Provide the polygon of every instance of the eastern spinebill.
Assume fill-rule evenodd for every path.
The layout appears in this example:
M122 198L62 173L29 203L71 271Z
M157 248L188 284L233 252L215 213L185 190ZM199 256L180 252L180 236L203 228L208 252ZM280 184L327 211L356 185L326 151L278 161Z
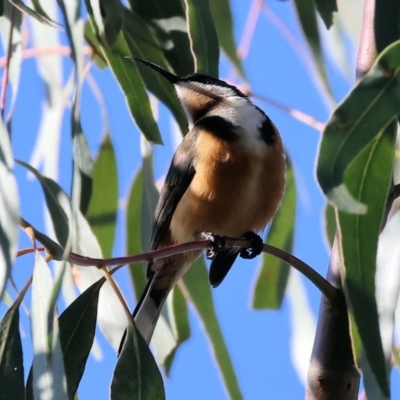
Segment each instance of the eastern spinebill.
M260 232L275 214L284 192L285 178L285 159L283 146L278 130L265 113L251 102L248 97L235 87L221 80L205 75L196 73L185 77L179 77L148 61L137 59L142 63L156 71L173 84L189 121L189 131L175 152L157 204L151 244L151 249L159 249L169 245L197 240L200 232L211 232L222 236L241 237L249 231ZM148 264L147 274L148 282L144 292L133 313L135 323L145 340L149 344L166 298L173 287L202 252L194 251L156 260ZM241 249L220 250L211 264L209 275L211 285L216 287L223 281Z

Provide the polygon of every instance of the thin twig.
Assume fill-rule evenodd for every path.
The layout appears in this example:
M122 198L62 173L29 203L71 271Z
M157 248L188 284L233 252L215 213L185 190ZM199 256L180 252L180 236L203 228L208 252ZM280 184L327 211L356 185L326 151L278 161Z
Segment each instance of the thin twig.
M109 283L117 296L121 304L128 319L129 320L133 323L133 318L131 313L119 289L111 275L110 271L104 266L100 267L100 268L104 275L106 279Z
M290 108L256 93L250 92L249 95L273 106L285 112L294 118L314 128L320 132L324 131L325 124L311 116L296 109Z
M18 257L35 252L35 250L32 246L31 248L22 249L17 251L16 257ZM36 250L41 252L45 251L45 248L43 247L37 247Z
M71 48L68 46L56 46L54 47L49 47L24 49L22 52L22 58L25 59L40 57L47 56L56 55L68 57L71 55ZM84 46L82 50L84 55L91 56L93 52L90 46ZM0 60L0 67L7 67L7 57L2 57Z

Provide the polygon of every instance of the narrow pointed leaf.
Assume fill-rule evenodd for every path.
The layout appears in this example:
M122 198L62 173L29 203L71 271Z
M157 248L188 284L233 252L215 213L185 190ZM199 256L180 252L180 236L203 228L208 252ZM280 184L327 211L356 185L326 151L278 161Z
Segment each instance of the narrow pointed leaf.
M57 23L50 19L46 13L42 12L44 10L40 9L33 9L29 7L21 0L9 0L11 4L12 4L21 11L26 14L40 22L51 26L54 27L58 24Z
M222 333L215 310L212 297L211 290L208 280L208 274L203 259L198 259L184 276L182 282L199 316L203 323L209 339L212 349L214 355L223 380L231 399L241 399L243 398L231 359L225 342Z
M67 381L68 393L69 399L73 400L84 371L87 359L89 355L94 339L96 324L99 292L106 279L103 278L96 282L83 292L59 317L60 341L64 362Z
M240 75L245 79L245 74L242 63L237 52L234 37L234 30L230 5L229 0L220 0L218 1L210 1L210 5L213 18L215 22L215 27L217 31L220 45L226 55L235 67Z
M157 125L154 119L149 101L144 84L135 62L127 57L132 56L122 33L120 33L111 50L104 46L98 45L102 50L106 59L114 74L125 96L130 113L138 127L148 140L154 143L162 143L161 136ZM93 28L93 22L91 19L91 28L95 33L95 28ZM91 35L92 40L95 41L95 35Z
M5 400L12 399L21 400L25 398L24 375L22 347L19 326L19 304L15 303L12 307L10 307L0 322L0 381L1 383L0 400Z
M164 68L169 69L167 62L161 48L161 44L157 40L149 26L141 19L130 10L126 10L123 28L124 37L132 57L140 58L152 61ZM187 121L183 110L170 82L163 77L151 70L147 67L139 64L138 67L148 90L154 94L158 98L171 110L181 129L182 133L186 134L187 128Z
M32 287L32 312L31 325L34 357L32 371L32 380L28 381L28 386L27 391L31 392L29 385L30 382L32 383L32 394L35 399L57 398L58 399L68 399L67 393L66 382L62 353L58 335L58 322L54 318L54 313L49 314L49 307L53 284L50 271L48 265L40 254L36 252L35 257L35 266ZM52 331L51 335L47 334Z
M171 65L175 73L181 76L185 76L194 72L194 61L190 49L190 43L187 28L184 4L179 0L170 0L166 2L162 0L150 0L146 1L138 0L129 0L131 10L141 18L149 27L157 39L159 46L169 64Z
M188 28L192 52L195 62L195 71L198 73L202 73L217 77L219 76L219 44L218 37L210 7L208 0L185 0Z
M109 135L106 135L94 164L93 175L93 191L91 200L87 214L88 221L101 246L104 257L107 258L111 257L115 235L118 200L118 179L116 159L113 145Z
M335 212L334 207L332 207L328 202L325 207L324 215L325 231L325 237L329 246L329 248L331 248L333 244L335 235L336 233L336 225Z
M391 45L381 54L372 68L364 77L360 79L344 101L337 107L325 129L322 139L319 154L317 169L318 180L325 194L339 209L353 213L363 213L367 211L366 205L354 200L355 195L344 182L344 177L346 169L352 161L371 140L400 113L400 92L398 88L400 84L400 41Z
M124 15L123 6L120 0L85 0L86 6L90 15L94 18L100 36L108 48L116 42L122 26L123 17Z
M115 369L111 385L111 400L129 400L133 399L138 400L160 400L165 399L164 387L161 375L150 350L135 326L129 322L127 330L127 335Z
M71 125L73 164L73 171L71 195L73 207L80 209L83 214L86 214L92 192L92 186L93 182L92 177L93 163L86 137L82 128L80 118L80 104L81 92L84 76L84 61L82 41L83 29L84 28L80 13L80 2L66 2L63 0L59 0L59 5L63 15L67 34L71 50L71 56L75 64L74 77L76 89L72 106L71 121Z
M0 21L0 29L3 51L9 62L8 69L8 80L12 90L10 98L7 102L8 116L2 119L7 123L10 121L13 113L15 102L18 94L22 62L22 41L23 41L21 29L22 19L22 14L19 9L15 8L10 2L6 1L4 4L4 14ZM23 2L15 2L20 3L24 6Z
M0 190L0 299L2 298L6 285L8 279L11 273L12 264L16 254L18 239L19 209L19 199L16 181L14 174L14 164L10 140L9 136L2 121L0 121L0 188L7 188L7 190Z
M128 197L128 202L126 210L126 224L127 230L126 239L127 237L126 244L127 254L133 255L134 254L139 254L142 252L141 229L141 223L142 191L143 191L142 184L143 174L142 170L139 170L134 179ZM146 285L146 281L145 266L141 266L137 264L131 264L129 269L134 288L136 299L138 301Z
M338 225L340 241L340 249L342 273L344 280L345 293L354 317L353 324L355 321L369 363L384 394L389 395L388 377L386 372L385 361L379 327L379 320L377 304L375 297L376 290L375 283L377 244L383 218L386 208L386 202L393 168L394 146L393 129L380 132L364 150L363 150L346 171L345 182L354 194L356 200L368 206L368 212L363 215L349 214L340 210L338 217L339 221ZM356 358L360 358L360 354L356 354Z
M312 55L318 72L321 77L327 92L330 93L329 83L322 51L320 35L319 34L317 19L314 0L295 0L294 3L299 22Z
M283 298L289 274L289 265L273 256L268 254L264 253L262 259L262 266L259 272L253 292L253 296L252 305L254 309L279 309L281 305ZM267 243L271 245L279 248L291 254L293 249L293 242L296 208L296 189L294 172L289 162L286 177L286 190L281 205L272 222L267 239Z

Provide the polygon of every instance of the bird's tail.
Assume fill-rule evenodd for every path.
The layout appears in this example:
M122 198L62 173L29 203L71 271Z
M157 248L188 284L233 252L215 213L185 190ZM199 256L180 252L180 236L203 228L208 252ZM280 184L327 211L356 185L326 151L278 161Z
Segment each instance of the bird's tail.
M156 280L156 274L148 280L148 281L144 291L133 313L135 324L138 329L147 343L149 345L151 339L164 304L169 292L169 286L158 290L153 287Z

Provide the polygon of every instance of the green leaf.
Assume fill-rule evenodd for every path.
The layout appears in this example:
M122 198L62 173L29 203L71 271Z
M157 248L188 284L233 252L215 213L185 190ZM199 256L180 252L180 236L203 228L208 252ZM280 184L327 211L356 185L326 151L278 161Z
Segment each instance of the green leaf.
M0 381L2 382L0 394L0 400L8 400L10 399L23 400L25 396L23 359L22 346L19 328L19 309L20 301L14 303L8 310L0 322Z
M109 135L106 135L100 148L100 150L94 164L93 175L93 191L91 201L88 209L87 216L88 221L101 246L104 257L107 258L111 257L115 233L118 203L118 179L116 158L112 142Z
M16 180L14 174L14 164L11 145L9 136L0 118L0 187L8 190L0 190L0 299L2 298L9 276L10 278L12 265L17 250L18 238L19 212L19 199Z
M99 292L106 279L102 278L87 289L59 316L59 334L64 362L67 381L68 397L73 400L83 374L85 367L94 339L96 324Z
M314 0L295 0L294 3L298 19L308 45L313 57L318 72L321 77L326 91L330 94L330 88L321 46L321 42L319 33L316 13L315 8Z
M400 84L400 42L396 42L388 47L379 57L371 69L358 83L343 102L335 111L326 127L322 139L319 154L317 169L318 180L325 194L339 209L354 213L366 213L366 205L358 202L354 199L355 193L349 191L349 187L344 182L344 176L346 169L352 161L371 140L399 114L400 92L398 88Z
M171 298L171 323L175 338L176 342L174 347L164 361L165 371L167 375L168 375L172 366L177 350L181 344L190 338L190 326L188 316L188 312L187 303L185 299L179 286L175 286L169 298Z
M64 205L68 204L68 197L59 185L51 179L42 175L34 168L28 164L22 161L16 160L16 162L30 171L39 181L42 187L45 197L46 202L54 227L56 236L61 246L65 249L68 241L69 233L68 217L65 210L61 205L62 202Z
M42 8L35 7L35 9L33 9L27 6L26 5L22 0L10 0L8 1L12 4L22 12L30 16L40 22L48 25L54 27L58 25L57 23L50 19L46 13L44 12Z
M86 6L89 13L93 18L96 24L100 37L107 47L114 45L118 38L122 25L124 14L123 6L120 0L85 0Z
M386 202L392 175L394 152L394 140L393 129L388 129L379 133L359 154L346 171L345 182L354 195L356 200L368 206L368 212L362 216L339 211L338 216L338 225L340 241L340 248L342 275L344 282L345 292L364 348L370 365L385 396L389 394L388 378L385 367L385 361L379 327L379 322L377 304L375 297L376 290L375 283L377 244L383 218L386 208ZM356 358L360 358L360 354L356 354Z
M330 248L332 247L336 232L336 225L335 212L334 207L332 207L328 202L325 206L324 214L325 232L325 237Z
M161 375L150 350L142 337L132 322L129 322L127 330L127 335L115 369L111 385L111 400L129 400L133 399L138 400L158 400L165 399L164 387Z
M126 225L127 229L126 240L126 244L127 254L133 255L142 253L141 226L142 190L143 173L140 169L134 178L128 198L128 202L126 210ZM147 278L146 280L145 268L137 264L130 264L129 269L134 288L136 299L138 301L146 285Z
M144 84L141 77L136 64L133 60L126 58L132 56L122 33L120 33L116 41L111 49L101 46L98 43L94 44L100 46L125 96L129 110L138 127L148 140L154 143L162 143L161 136L157 125L154 119L149 101ZM93 29L93 22L91 19L92 31ZM91 35L93 41L95 36Z
M282 302L289 274L289 265L270 254L264 253L262 258L263 262L262 267L259 272L253 292L253 296L252 305L254 309L279 309ZM296 208L296 187L293 169L288 159L288 167L286 177L286 190L281 205L276 214L272 222L267 239L267 243L271 245L279 248L291 254L293 249L293 242Z
M132 57L150 60L164 68L169 69L167 62L161 48L161 45L153 34L151 30L145 22L132 12L126 9L123 29L124 37ZM180 103L173 89L172 84L159 74L140 64L138 67L147 88L151 92L170 109L184 134L187 132L187 120Z
M235 67L242 78L246 78L242 63L237 52L234 37L234 33L231 9L230 8L230 2L227 0L221 0L217 1L210 1L210 6L214 21L216 21L215 27L217 31L219 42L226 55Z
M170 0L166 2L162 0L150 0L146 1L138 0L129 0L131 10L140 17L147 25L157 39L160 48L169 64L171 65L175 73L180 76L185 76L194 72L194 61L190 49L190 43L187 28L185 12L183 4L180 0ZM149 58L148 60L154 61Z
M108 66L107 61L101 49L101 47L95 33L89 20L88 19L85 23L84 28L84 36L86 41L90 46L93 52L92 56L96 64L99 68L99 69L103 69Z
M333 13L338 11L337 6L336 0L314 0L315 2L316 7L327 29L328 29L332 26L333 22Z
M187 293L204 325L206 331L218 366L220 370L225 386L231 399L241 399L243 398L227 347L225 343L215 310L210 287L208 280L208 273L203 259L198 259L191 267L188 272L184 275L182 284L185 288L185 292Z
M203 73L211 76L218 77L219 75L218 69L219 61L219 44L217 32L215 27L208 0L185 0L188 27L192 53L195 61L195 71L198 73Z

